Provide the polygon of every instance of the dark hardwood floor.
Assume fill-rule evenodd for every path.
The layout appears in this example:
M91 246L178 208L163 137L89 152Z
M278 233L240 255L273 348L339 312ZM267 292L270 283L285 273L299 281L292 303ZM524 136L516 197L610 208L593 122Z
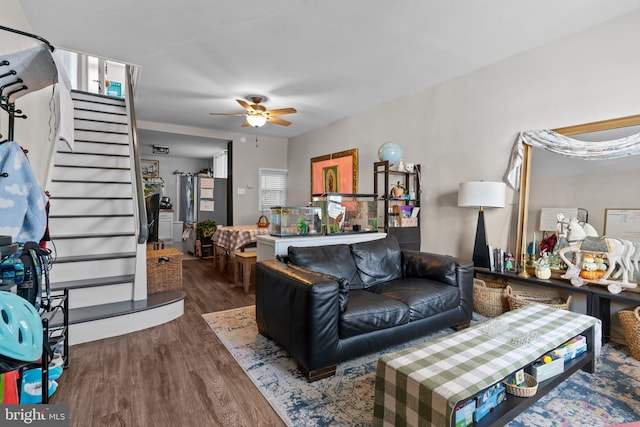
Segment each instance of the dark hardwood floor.
M204 321L201 314L255 304L254 286L245 294L241 287L233 287L231 275L222 275L213 268L212 261L196 259L183 261L183 287L187 294L184 315L169 323L126 335L73 346L69 349L70 365L59 380L59 386L50 403L68 403L71 407L71 426L284 426L283 422Z

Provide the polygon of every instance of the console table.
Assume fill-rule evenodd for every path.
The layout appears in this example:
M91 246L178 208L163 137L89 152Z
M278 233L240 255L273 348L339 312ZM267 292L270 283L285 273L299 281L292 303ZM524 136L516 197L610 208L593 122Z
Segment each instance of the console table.
M640 290L627 289L618 294L613 294L609 292L605 286L601 286L594 284L590 284L579 287L573 286L568 280L558 279L539 279L534 276L527 278L520 277L517 273L506 272L502 273L483 268L475 267L476 277L480 276L497 278L504 280L508 283L518 283L528 285L533 285L572 293L583 294L586 298L586 314L592 316L599 318L602 322L602 334L603 342L607 341L610 336L611 330L611 313L610 311L611 301L615 301L627 303L631 305L640 305Z
M527 398L508 396L507 400L496 407L475 426L491 425L502 426L576 371L580 369L594 373L594 359L599 353L600 321L593 317L536 304L532 304L497 317L495 322L499 322L499 330L490 329L485 322L459 332L416 346L385 355L379 359L376 372L374 412L374 426L411 425L455 426L454 409L457 403L473 396L522 368L526 367L545 354L577 335L584 335L587 339L587 352L566 363L563 373L539 383L538 390L535 396ZM533 332L537 335L525 344L515 344L513 340Z

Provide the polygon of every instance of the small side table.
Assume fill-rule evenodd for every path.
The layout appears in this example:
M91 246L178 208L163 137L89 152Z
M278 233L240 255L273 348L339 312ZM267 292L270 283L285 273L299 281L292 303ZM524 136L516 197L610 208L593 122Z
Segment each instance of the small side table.
M242 275L242 282L244 289L244 293L248 292L249 286L251 282L251 272L256 263L257 257L257 251L252 251L250 252L237 252L233 258L235 266L234 267L234 281L236 285L240 284L240 275Z

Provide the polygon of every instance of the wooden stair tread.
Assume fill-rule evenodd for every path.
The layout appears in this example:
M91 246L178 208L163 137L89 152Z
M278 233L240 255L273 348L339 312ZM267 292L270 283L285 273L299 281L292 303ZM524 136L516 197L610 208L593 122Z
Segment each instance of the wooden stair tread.
M70 325L121 316L140 312L156 308L174 303L184 299L187 294L183 291L167 291L149 295L146 300L118 302L71 309L69 311L69 323ZM54 316L52 322L52 326L57 326L61 325L62 316Z
M122 253L116 253L92 255L69 256L67 257L58 257L55 261L55 263L65 263L76 262L91 261L112 259L127 258L136 258L136 252L124 252Z
M92 287L104 286L108 285L132 282L135 280L135 274L125 275L107 277L86 279L52 283L50 285L52 290L73 289Z
M86 234L64 235L51 235L52 240L76 239L95 238L125 237L132 236L136 234L132 232L116 232L112 233L106 233Z

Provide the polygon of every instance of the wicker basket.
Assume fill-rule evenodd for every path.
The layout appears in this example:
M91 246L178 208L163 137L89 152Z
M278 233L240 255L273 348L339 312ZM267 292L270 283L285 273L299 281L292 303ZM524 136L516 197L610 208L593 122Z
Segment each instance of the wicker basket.
M633 358L640 360L640 305L633 310L620 310L618 313L630 351Z
M258 222L256 223L257 227L262 228L266 228L270 226L270 224L266 216L265 215L261 215L259 218Z
M572 298L571 294L565 301L562 297L541 293L537 293L525 291L515 291L508 285L506 289L509 306L511 310L517 309L533 303L542 304L553 308L569 310Z
M166 291L175 290L182 290L182 253L174 248L168 249L147 251L147 293L149 294Z
M535 395L537 391L538 383L536 379L532 376L525 372L524 374L525 378L525 383L523 386L519 386L505 382L502 383L505 385L506 392L512 395L519 397L531 397Z
M490 317L496 317L510 310L507 298L506 289L507 284L503 282L491 280L484 280L474 279L473 294L473 310L482 315Z

